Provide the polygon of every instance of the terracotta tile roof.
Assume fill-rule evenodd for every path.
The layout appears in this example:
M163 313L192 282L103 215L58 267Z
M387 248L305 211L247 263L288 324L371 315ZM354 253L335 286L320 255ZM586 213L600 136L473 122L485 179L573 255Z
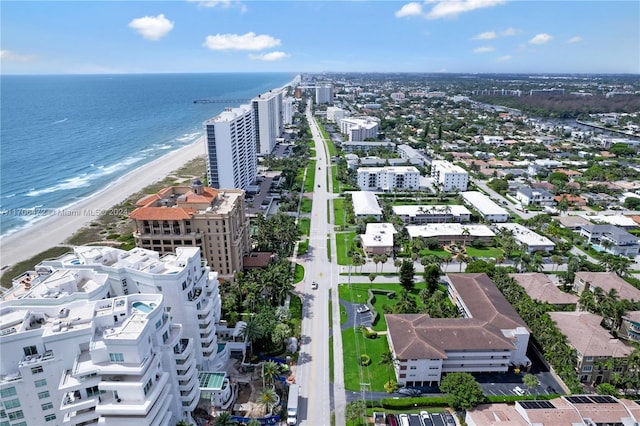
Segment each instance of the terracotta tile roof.
M446 351L467 350L511 350L515 348L513 342L504 336L499 329L490 325L486 321L470 318L434 319L425 314L385 314L388 328L388 333L392 340L396 356L400 359L419 359L430 358L447 359Z
M151 194L142 198L136 202L136 206L140 207L148 205L153 203L161 199L161 197L157 194Z
M581 279L582 281L590 283L590 287L600 287L606 294L611 290L616 290L619 299L624 300L624 299L629 300L640 301L640 290L639 290L628 283L613 272L594 272L580 271L575 274L577 280Z
M563 292L550 280L548 276L542 273L522 273L518 274L509 274L510 277L515 279L518 284L525 289L526 293L534 300L558 305L577 304L579 298L575 295Z
M272 261L274 257L274 253L270 252L255 252L243 257L243 266L245 269L252 268L261 268L265 267Z
M473 421L473 424L485 426L529 426L528 422L524 420L514 407L506 404L498 403L494 404L483 404L479 405L472 410L467 411L466 417Z
M565 335L569 343L584 356L624 358L632 352L632 348L626 345L618 339L613 338L609 332L600 325L603 319L602 317L597 315L586 312L549 312L549 315L556 324L561 333Z
M189 220L196 211L195 209L174 207L141 207L134 210L129 216L130 219L139 220L153 220L157 221L168 220Z
M513 329L519 327L524 327L528 330L526 323L522 320L514 309L487 275L483 273L464 273L462 274L449 274L447 275L454 286L458 294L462 299L472 317L478 319L485 321L500 329Z

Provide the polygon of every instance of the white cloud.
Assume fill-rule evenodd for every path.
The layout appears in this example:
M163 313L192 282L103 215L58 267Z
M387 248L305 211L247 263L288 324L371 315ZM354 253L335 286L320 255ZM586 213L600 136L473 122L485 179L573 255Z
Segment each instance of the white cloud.
M402 6L401 9L395 12L395 17L400 18L410 16L420 16L423 14L422 5L416 2L411 2L413 3L408 3Z
M499 34L504 37L517 35L516 34L517 30L514 28L511 27L504 30Z
M426 14L426 17L430 19L448 18L452 18L462 13L482 8L492 7L506 3L506 0L441 0L436 2L430 12Z
M496 57L496 61L506 61L512 59L512 56L510 55L503 55L505 56L501 56L497 58Z
M35 60L37 58L33 55L29 55L19 54L14 52L10 50L0 50L0 60L6 61L19 62L30 62Z
M493 31L488 31L490 32L484 32L476 35L472 37L472 39L477 40L486 40L493 39L497 38L497 34Z
M165 18L164 14L153 17L154 16L147 16L133 20L129 23L129 27L133 28L145 39L156 41L168 34L174 28L174 23Z
M211 50L261 50L270 48L281 45L280 40L268 35L257 35L253 32L250 32L243 35L233 34L219 34L207 36L204 45Z
M543 44L547 43L552 40L553 36L550 35L546 33L540 33L535 36L530 40L529 41L530 44Z
M568 42L566 43L577 43L582 41L583 40L582 37L578 36L575 36L566 41Z
M474 49L474 53L484 53L491 52L495 50L495 48L491 46L484 46Z
M257 55L255 54L250 54L248 55L249 59L255 60L268 61L275 61L283 59L290 57L290 55L284 52L280 51L275 51L267 53Z

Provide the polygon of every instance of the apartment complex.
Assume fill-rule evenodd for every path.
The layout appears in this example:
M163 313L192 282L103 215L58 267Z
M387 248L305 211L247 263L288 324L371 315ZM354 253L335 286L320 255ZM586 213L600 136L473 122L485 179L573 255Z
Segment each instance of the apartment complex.
M223 277L231 280L236 272L243 270L242 259L250 250L249 233L249 221L245 219L244 191L239 189L221 190L206 187L196 179L190 187L168 187L155 194L144 197L137 203L137 207L128 217L134 221L135 230L134 235L136 246L156 251L162 254L173 253L181 246L199 247L209 266Z
M343 108L337 107L329 106L331 107L327 107L326 114L326 119L331 122L338 123L345 117L346 117L347 113Z
M295 103L294 105L295 99L292 97L284 97L282 103L282 121L283 125L293 125L293 120L295 113Z
M394 214L400 217L405 224L447 223L452 222L461 223L470 221L471 213L466 207L459 205L399 205L392 207Z
M461 191L466 191L468 183L469 177L468 173L462 168L447 161L441 160L433 160L431 163L431 176L435 181L442 191L446 192Z
M431 318L425 314L413 314L385 315L388 326L387 337L391 352L398 361L394 366L398 385L403 386L429 386L440 383L442 375L451 372L505 372L513 365L529 366L530 362L526 355L526 351L530 333L526 325L486 274L450 274L448 292L451 299L464 318L443 319Z
M254 112L254 123L256 134L257 151L258 155L270 155L276 144L276 139L281 137L283 128L283 90L273 90L266 93L259 95L251 101Z
M477 210L484 219L491 222L507 222L509 218L509 212L495 203L489 197L478 191L466 191L461 193L462 196L466 203Z
M340 125L341 133L348 135L348 141L363 141L367 139L373 139L377 138L379 123L379 119L372 117L348 117L340 120Z
M420 171L415 167L411 166L397 166L393 167L362 167L357 170L357 180L359 188L363 191L393 191L394 189L405 190L417 190L419 186Z
M205 121L206 137L207 172L209 184L212 188L231 188L244 190L255 181L257 174L257 148L255 114L252 105L248 104L235 108L228 108L217 116Z
M0 342L2 349L0 360L0 396L8 424L122 425L137 423L147 425L174 425L180 420L193 421L191 414L200 399L198 371L225 364L218 353L216 325L221 317L217 275L201 263L199 248L187 248L161 258L157 253L137 248L128 252L108 247L83 246L57 259L45 261L15 280L13 289L4 295L0 310ZM227 388L226 401L232 397Z

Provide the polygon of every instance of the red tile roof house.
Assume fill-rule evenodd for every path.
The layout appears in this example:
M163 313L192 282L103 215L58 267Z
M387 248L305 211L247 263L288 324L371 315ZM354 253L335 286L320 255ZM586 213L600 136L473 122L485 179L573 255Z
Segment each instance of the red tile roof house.
M449 296L464 317L449 319L434 319L425 314L385 314L388 327L387 336L391 352L398 361L394 366L397 382L400 386L430 386L439 383L443 374L451 372L507 372L510 366L516 365L529 366L530 362L526 355L530 332L526 325L488 276L477 274L447 274L449 282L448 290Z

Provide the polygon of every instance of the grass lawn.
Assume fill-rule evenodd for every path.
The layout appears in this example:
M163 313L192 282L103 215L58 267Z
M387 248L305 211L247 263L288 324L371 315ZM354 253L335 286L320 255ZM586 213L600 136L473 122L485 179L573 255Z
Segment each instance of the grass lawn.
M298 225L300 229L303 234L309 236L310 234L310 218L300 218L298 221Z
M371 327L376 331L384 331L388 328L384 316L384 305L393 306L397 301L398 296L403 287L399 284L384 284L376 286L375 280L373 284L367 283L353 283L350 290L348 284L339 284L339 298L346 301L354 303L365 303L369 297L368 290L372 288L385 291L396 291L396 299L390 299L386 296L381 294L375 294L375 300L373 304L379 315L376 323ZM425 305L419 296L420 289L425 288L425 283L417 283L411 292L419 309Z
M378 364L382 353L389 350L389 347L385 336L379 336L375 339L366 339L359 330L354 330L354 328L348 328L342 332L343 356L343 362L345 367L344 374L344 382L346 390L357 391L361 390L360 383L370 383L369 389L372 391L384 391L384 385L389 379L389 371L386 366ZM360 366L358 353L370 355L371 363L368 367ZM362 379L360 376L360 368L363 369Z
M341 187L342 185L337 178L337 165L332 165L331 168L331 175L333 186L333 193L338 193L342 192L342 188Z
M338 198L333 200L334 216L334 222L335 226L345 226L344 199Z
M424 249L419 252L420 257L432 255L438 256L443 258L447 258L451 259L453 255L449 252L441 248L433 250L429 249Z
M299 264L296 264L295 268L294 279L294 283L296 283L296 284L300 282L304 279L305 271L303 266Z
M290 305L289 309L291 317L290 318L290 322L292 325L292 332L294 336L301 335L302 307L302 302L299 296L292 294L290 300Z
M304 187L304 191L307 192L313 192L314 190L315 182L316 162L314 161L310 161L307 167Z
M329 365L330 383L334 383L334 361L333 340L333 336L329 337Z
M331 243L331 238L327 238L327 256L330 263L332 260Z
M312 201L310 198L302 197L301 208L301 213L311 213L312 209Z
M486 258L490 258L492 257L497 259L504 256L504 253L501 248L491 247L476 248L468 246L466 248L467 255L471 257Z
M339 265L351 265L352 261L351 257L346 254L350 251L358 250L354 240L357 235L355 231L352 232L348 232L336 233L336 241L337 259Z
M309 246L309 242L310 241L307 240L299 242L297 254L300 256L306 254L308 251Z

